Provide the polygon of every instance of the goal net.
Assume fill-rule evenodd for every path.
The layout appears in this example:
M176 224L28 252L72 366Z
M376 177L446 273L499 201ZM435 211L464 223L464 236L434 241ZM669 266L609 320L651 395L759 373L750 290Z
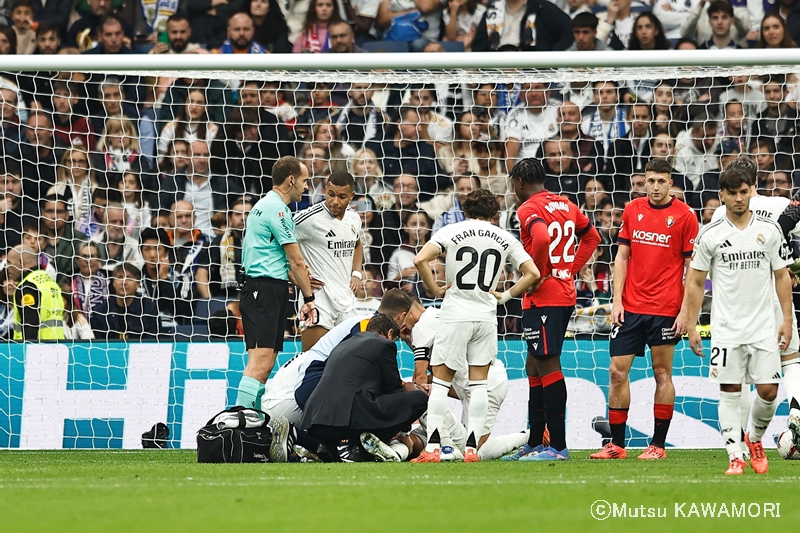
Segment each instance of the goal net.
M628 67L608 54L520 54L510 61L505 55L387 54L341 59L334 56L248 59L207 56L135 59L128 65L64 57L62 65L12 63L17 72L0 72L1 147L0 174L3 267L0 297L0 357L0 448L140 448L143 433L160 421L168 427L167 447L194 447L195 433L211 416L234 402L246 355L238 319L236 273L241 261L241 238L247 211L271 186L271 167L280 156L295 155L309 168L309 190L292 209L298 211L324 201L327 176L339 169L352 173L357 184L351 207L361 217L364 262L356 309L371 314L384 291L396 286L417 296L425 306L439 304L425 290L413 268L413 255L440 227L461 220L460 198L477 187L493 191L501 207L498 225L518 235L517 199L507 177L515 161L528 157L540 158L547 172L547 188L574 201L598 228L603 241L589 264L576 275L578 305L561 360L569 388L568 437L572 448L598 448L602 439L590 428L593 418L606 415L611 272L622 211L630 200L644 195L644 166L652 157L674 160L672 194L693 208L703 224L717 206L719 168L742 152L756 160L760 194L790 196L797 186L798 84L795 66L770 66L762 54L748 66L736 65L732 55L669 53L677 56L630 54ZM682 342L675 356L676 413L668 443L685 447L718 447L716 391L705 378L708 360L696 358ZM509 391L495 425L495 434L523 430L527 423L527 385L519 299L498 308L499 357L509 373ZM15 327L27 312L18 264L25 274L38 267L60 286L65 324L43 318L38 326ZM651 431L654 382L647 358L637 358L631 373L630 445L646 445ZM298 322L292 317L276 369L300 350ZM404 377L413 371L413 354L404 346L399 359ZM497 290L510 286L517 274L507 267ZM785 401L768 436L785 424ZM443 263L430 264L437 280L444 280ZM699 325L708 333L708 306ZM13 341L62 338L59 342ZM324 282L327 272L311 272Z

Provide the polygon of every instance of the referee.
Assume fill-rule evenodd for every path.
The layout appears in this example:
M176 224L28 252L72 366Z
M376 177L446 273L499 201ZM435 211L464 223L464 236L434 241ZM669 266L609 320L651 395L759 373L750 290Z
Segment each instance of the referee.
M294 235L294 222L288 203L300 201L307 188L308 170L297 158L286 156L278 160L273 167L273 189L257 202L247 218L242 248L242 262L245 278L240 294L240 309L248 354L248 361L238 388L236 405L259 409L266 382L273 368L277 353L282 350L286 320L290 312L289 289L289 270L305 301L300 315L308 326L316 321L316 308L307 268Z

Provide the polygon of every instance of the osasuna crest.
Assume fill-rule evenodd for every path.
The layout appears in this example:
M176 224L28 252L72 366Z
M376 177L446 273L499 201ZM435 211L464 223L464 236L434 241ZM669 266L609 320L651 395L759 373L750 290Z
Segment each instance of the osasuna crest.
M764 245L766 242L766 240L763 234L758 234L756 240L759 245Z
M673 226L675 221L674 218L674 216L670 215L671 216L667 216L666 220L665 220L667 228L669 228Z

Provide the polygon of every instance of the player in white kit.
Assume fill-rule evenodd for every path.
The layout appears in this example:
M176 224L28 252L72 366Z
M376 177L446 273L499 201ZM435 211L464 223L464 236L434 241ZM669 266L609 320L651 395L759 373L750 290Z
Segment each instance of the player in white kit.
M444 297L440 317L441 324L436 335L430 362L433 376L428 407L428 435L426 448L414 462L440 462L440 431L447 408L446 401L455 373L459 370L468 370L470 397L465 462L478 462L477 445L484 429L488 403L487 378L489 369L497 354L497 306L521 294L535 283L540 277L539 271L519 241L507 232L489 222L496 217L499 207L495 196L487 190L479 190L469 193L461 206L467 220L446 226L436 233L417 255L414 262L421 279L429 291L437 298ZM523 275L511 289L501 294L494 291L507 259ZM445 265L447 286L441 288L436 283L428 263L446 253Z
M787 346L781 352L781 362L783 377L783 384L790 407L788 424L793 436L793 440L796 446L800 446L800 359L798 355L800 348L800 339L798 335L796 313L793 305L792 312L792 337ZM782 214L790 203L789 199L778 196L766 196L757 194L757 189L753 186L749 209L756 214L769 219L775 222L779 221ZM742 170L750 176L755 184L757 168L754 162L748 156L740 156L730 162L726 168L734 168ZM740 406L744 428L749 418L751 402L751 398L748 386L743 389ZM777 325L782 321L782 311L776 294L773 301ZM712 223L724 216L726 206L721 206L715 210L712 219ZM789 235L800 235L800 222L790 230Z
M309 350L329 330L354 314L355 292L361 280L363 252L360 235L361 229L361 218L356 212L348 208L353 197L355 183L352 175L344 171L335 171L328 177L325 200L295 214L295 234L302 253L311 271L318 321L302 332L302 350Z
M757 395L753 405L750 430L743 436L751 455L751 465L756 473L765 474L769 468L761 439L776 410L778 384L781 380L780 350L785 348L792 336L791 282L786 267L790 262L780 226L774 222L752 212L749 207L753 179L744 171L734 168L723 171L720 177L720 197L726 208L725 215L719 220L704 227L696 239L693 258L687 275L683 319L688 324L695 324L700 310L706 277L709 273L714 285L711 316L712 342L709 376L712 381L720 384L719 423L730 461L726 474L743 474L746 465L741 448L743 430L740 415L741 382L756 384ZM689 328L689 343L696 354L703 356L702 342L696 328ZM782 308L782 321L776 327L771 295L777 293Z

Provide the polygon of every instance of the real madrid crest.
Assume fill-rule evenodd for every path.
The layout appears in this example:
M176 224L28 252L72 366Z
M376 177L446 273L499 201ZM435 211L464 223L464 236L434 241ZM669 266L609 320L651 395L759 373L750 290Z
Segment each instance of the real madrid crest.
M766 240L763 234L758 234L756 241L759 245L764 245L766 242Z
M674 216L670 215L669 217L668 215L665 221L667 228L671 228L674 224L675 220L674 221Z

